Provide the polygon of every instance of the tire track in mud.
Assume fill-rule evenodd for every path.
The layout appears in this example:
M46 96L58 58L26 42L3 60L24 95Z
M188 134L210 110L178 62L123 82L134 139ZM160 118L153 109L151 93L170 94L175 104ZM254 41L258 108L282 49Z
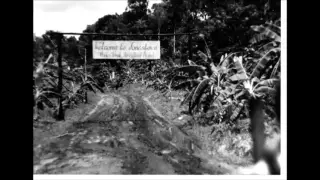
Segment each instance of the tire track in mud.
M200 146L191 138L165 118L157 109L153 107L148 97L141 97L125 94L109 93L111 94L101 94L96 106L77 122L73 123L68 129L69 134L56 138L41 148L42 160L39 164L35 165L35 173L40 174L71 174L75 173L80 174L84 173L91 174L226 174L230 170L210 163L206 157L206 153L202 151Z

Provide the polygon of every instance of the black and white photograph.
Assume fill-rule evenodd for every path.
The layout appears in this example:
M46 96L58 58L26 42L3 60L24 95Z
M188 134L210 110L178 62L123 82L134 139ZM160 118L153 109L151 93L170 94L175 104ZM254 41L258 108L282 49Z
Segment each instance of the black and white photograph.
M287 117L286 112L287 98L286 14L287 4L286 0L33 0L33 175L35 179L52 179L57 175L68 175L68 179L82 179L83 175L90 175L88 179L98 177L106 179L114 178L135 179L166 178L183 179L216 179L217 177L227 179L261 179L287 179Z

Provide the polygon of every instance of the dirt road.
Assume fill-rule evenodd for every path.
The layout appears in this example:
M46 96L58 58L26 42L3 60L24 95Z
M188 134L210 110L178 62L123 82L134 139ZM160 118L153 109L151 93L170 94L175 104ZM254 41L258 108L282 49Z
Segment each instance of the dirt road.
M152 104L147 96L133 95L129 93L108 93L99 95L95 106L78 120L74 122L66 128L66 133L52 137L45 143L37 145L34 150L36 155L34 162L34 173L37 174L229 174L234 167L224 163L216 161L209 157L197 142L196 138L189 135L163 116Z

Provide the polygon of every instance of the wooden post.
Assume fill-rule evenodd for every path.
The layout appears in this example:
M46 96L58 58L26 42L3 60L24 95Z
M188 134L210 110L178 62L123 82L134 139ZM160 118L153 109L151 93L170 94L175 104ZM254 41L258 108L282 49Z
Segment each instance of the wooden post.
M85 77L85 81L87 81L87 72L86 63L87 65L86 56L86 48L84 48L85 52L84 57L85 62L84 63L84 69ZM88 101L87 95L87 91L85 91L85 103L89 102Z
M64 120L64 113L62 103L63 99L62 98L62 90L63 80L62 75L63 77L62 60L62 54L61 50L62 42L63 35L62 34L58 34L58 66L58 92L60 95L59 100L58 98L59 104L59 106L57 120L62 121L60 120Z
M84 49L85 51L84 59L85 61L84 66L85 80L87 80L87 74L86 63L87 65L86 56L86 48Z
M173 41L173 54L175 60L176 49L175 51L175 49L176 39L174 34Z
M189 60L192 60L192 35L193 34L189 33L188 42L189 56Z
M175 27L176 29L175 24L174 22L174 29L173 42L174 40L173 45L173 60L175 60L175 54L176 50L175 47L176 41L175 32L176 34Z

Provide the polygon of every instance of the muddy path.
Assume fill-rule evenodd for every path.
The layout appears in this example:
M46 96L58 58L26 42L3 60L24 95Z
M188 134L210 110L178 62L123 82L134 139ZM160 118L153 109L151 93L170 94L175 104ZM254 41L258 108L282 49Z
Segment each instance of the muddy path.
M133 95L129 93L109 93L105 94L100 94L97 102L95 106L77 121L67 127L66 133L53 137L46 143L37 146L34 151L38 154L34 161L34 173L37 174L229 174L232 167L226 164L221 163L208 158L208 154L202 149L196 138L189 135L163 116L157 109L152 106L148 96Z

